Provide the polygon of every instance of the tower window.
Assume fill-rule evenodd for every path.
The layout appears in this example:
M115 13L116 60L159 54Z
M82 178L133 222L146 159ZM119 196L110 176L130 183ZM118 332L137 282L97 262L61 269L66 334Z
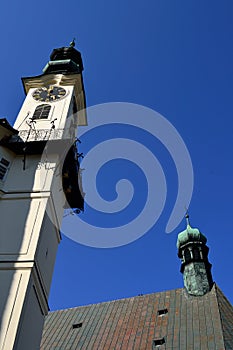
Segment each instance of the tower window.
M74 324L72 326L73 329L81 328L82 326L82 322Z
M165 344L165 339L163 338L159 338L161 339L154 339L153 342L153 348L157 348L164 344Z
M191 258L191 254L189 249L187 247L184 252L185 263L186 262L190 262Z
M10 163L9 161L4 158L1 158L0 163L0 180L4 180L5 175L9 167Z
M200 253L198 248L196 246L193 250L193 256L195 260L199 260L200 258Z
M51 106L47 104L43 104L38 106L37 106L35 110L32 118L33 120L38 119L46 119L48 118L51 107Z

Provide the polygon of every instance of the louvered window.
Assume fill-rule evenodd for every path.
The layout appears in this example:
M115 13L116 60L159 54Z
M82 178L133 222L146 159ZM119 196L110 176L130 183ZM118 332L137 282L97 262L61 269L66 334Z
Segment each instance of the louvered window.
M5 175L9 167L10 163L9 161L4 158L0 158L0 180L4 180Z
M38 106L37 106L34 113L32 118L33 120L38 119L46 119L48 118L51 107L51 106L47 104L43 104Z

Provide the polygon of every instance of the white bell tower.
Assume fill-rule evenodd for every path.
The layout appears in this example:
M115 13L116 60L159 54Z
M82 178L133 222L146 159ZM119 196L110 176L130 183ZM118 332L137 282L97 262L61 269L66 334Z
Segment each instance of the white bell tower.
M0 119L0 297L0 350L34 350L39 349L44 320L48 312L48 298L57 248L60 241L60 233L59 229L62 218L64 208L69 206L78 210L83 210L83 201L78 184L78 157L75 143L77 125L86 125L85 102L85 96L82 75L83 68L81 54L74 47L74 41L68 47L58 48L53 51L42 75L22 79L25 91L26 97L13 128L9 124L6 119Z

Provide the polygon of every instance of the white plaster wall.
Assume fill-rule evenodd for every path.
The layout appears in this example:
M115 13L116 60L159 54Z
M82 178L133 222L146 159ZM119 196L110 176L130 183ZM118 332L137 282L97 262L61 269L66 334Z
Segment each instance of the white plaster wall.
M1 263L0 276L1 283L0 290L1 295L0 302L0 309L1 313L0 326L0 350L8 350L13 349L13 346L21 311L25 297L26 292L30 274L30 269L23 269L14 270L14 266L6 266L4 267Z
M41 309L39 304L36 286L32 278L31 278L29 283L27 295L20 320L19 324L18 331L13 349L14 350L39 350L40 346L40 341L43 329L44 320L44 316Z
M44 218L41 230L35 258L39 271L43 281L43 285L45 289L47 297L49 296L50 287L51 283L54 266L58 245L59 241L59 237L56 228L52 222L47 214L46 214Z
M0 230L0 260L13 260L34 259L36 247L39 237L42 222L46 206L47 199L35 198L21 198L17 200L15 198L11 199L0 200L1 225Z
M47 157L41 157L41 155L27 155L26 158L25 171L23 165L23 156L17 156L14 160L7 175L7 177L5 181L4 190L10 192L19 192L17 193L27 192L50 191L52 181L54 173L58 160L58 155L50 155Z

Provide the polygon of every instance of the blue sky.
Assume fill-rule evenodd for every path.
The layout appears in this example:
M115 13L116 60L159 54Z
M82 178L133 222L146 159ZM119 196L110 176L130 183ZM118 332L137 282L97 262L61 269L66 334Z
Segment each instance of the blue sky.
M233 85L233 51L232 47L233 29L233 4L231 0L215 1L180 0L112 1L67 1L65 6L63 1L33 3L27 0L20 2L13 1L1 6L0 17L1 49L0 63L2 68L0 90L1 96L0 115L13 122L24 98L20 77L39 75L46 63L53 48L67 45L73 37L77 38L77 48L81 51L84 64L84 81L88 106L111 102L128 102L146 106L160 113L170 121L184 140L191 156L194 170L194 190L190 208L191 224L199 228L207 236L210 249L209 259L213 266L212 270L214 279L229 299L233 302L232 277L232 254L233 238L231 220L233 211L232 160L233 138L233 105L232 101ZM105 249L92 248L78 244L64 236L58 252L49 303L52 310L170 289L182 287L183 283L176 248L177 233L185 228L184 220L170 235L164 232L175 198L177 183L169 156L157 141L154 152L160 161L166 175L168 187L168 195L164 211L155 226L145 235L133 243L119 248ZM96 134L81 143L81 151L85 153L89 146L88 142L95 144L105 134L104 129L101 135ZM98 184L104 196L111 195L112 186L102 180L100 172ZM140 183L142 174L138 171L136 181L133 177L135 168L128 172L136 187ZM113 168L107 168L108 175L111 179L118 167L113 164ZM136 204L128 212L130 219L140 208ZM96 220L106 226L106 217L96 216ZM93 219L93 214L87 210L85 220ZM127 170L133 164L124 164L123 168Z

